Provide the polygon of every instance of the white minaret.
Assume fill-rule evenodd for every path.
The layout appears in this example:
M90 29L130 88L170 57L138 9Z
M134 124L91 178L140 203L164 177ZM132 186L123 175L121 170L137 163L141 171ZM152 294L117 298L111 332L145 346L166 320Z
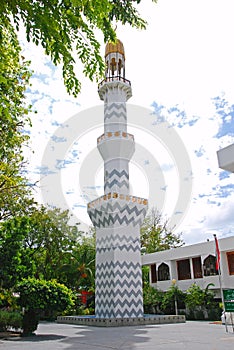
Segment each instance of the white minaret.
M140 227L147 211L147 200L129 194L129 162L135 150L133 135L127 133L127 121L126 102L132 95L131 84L129 80L125 79L125 54L122 42L118 40L116 44L108 43L105 51L106 77L99 85L98 90L100 99L104 101L104 134L97 139L97 146L104 161L104 195L88 204L88 213L96 230L96 275L95 298L95 314L97 318L131 318L143 316L142 282L141 249L140 244Z

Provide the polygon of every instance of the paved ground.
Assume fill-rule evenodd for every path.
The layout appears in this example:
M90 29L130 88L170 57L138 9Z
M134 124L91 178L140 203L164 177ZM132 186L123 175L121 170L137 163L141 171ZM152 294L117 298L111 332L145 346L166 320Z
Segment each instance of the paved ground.
M228 327L228 334L225 330L225 327L219 324L211 324L207 322L187 322L183 324L176 324L160 325L105 328L58 324L54 323L40 323L36 336L27 338L19 338L0 340L0 349L15 350L15 349L30 350L58 350L62 349L71 350L106 350L110 349L119 350L184 350L234 350L234 334L231 327Z

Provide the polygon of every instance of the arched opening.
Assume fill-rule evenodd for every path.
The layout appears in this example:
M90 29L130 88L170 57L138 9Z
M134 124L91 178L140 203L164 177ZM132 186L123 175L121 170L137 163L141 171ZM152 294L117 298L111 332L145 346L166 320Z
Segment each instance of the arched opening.
M165 263L163 263L159 265L158 270L158 281L163 281L168 280L170 279L170 275L169 266Z
M107 59L106 64L106 72L105 70L106 78L108 76L109 66L109 62Z
M112 76L116 75L114 74L116 69L116 63L115 58L112 58L111 60L110 67Z
M151 283L157 283L157 279L156 268L156 264L151 264L150 267L151 279Z
M121 76L122 62L121 58L120 60L119 58L118 65L118 75Z
M205 257L203 264L204 276L208 276L217 275L218 273L218 271L216 271L216 257L212 255L209 255L206 259Z

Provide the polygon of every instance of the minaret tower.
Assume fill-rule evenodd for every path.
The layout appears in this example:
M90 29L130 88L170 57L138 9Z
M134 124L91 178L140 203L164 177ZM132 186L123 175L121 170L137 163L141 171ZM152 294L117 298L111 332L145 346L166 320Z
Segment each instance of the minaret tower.
M97 318L131 318L143 316L142 283L140 235L140 228L147 211L147 200L142 198L129 195L129 162L135 150L133 135L127 133L127 121L126 102L132 95L131 82L125 78L125 57L124 46L118 39L116 43L107 43L105 53L106 71L105 78L99 85L98 90L100 99L104 101L104 134L97 139L97 147L104 161L104 195L88 204L88 213L96 230L96 276L95 299L95 314Z

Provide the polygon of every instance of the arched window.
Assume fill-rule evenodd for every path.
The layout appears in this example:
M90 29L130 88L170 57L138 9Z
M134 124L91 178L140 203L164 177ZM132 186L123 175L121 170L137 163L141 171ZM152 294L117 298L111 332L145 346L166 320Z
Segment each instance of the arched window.
M151 279L151 283L157 283L157 279L156 268L156 264L152 264L151 266L150 264Z
M205 259L203 263L204 275L204 276L208 276L217 275L218 273L218 271L216 271L216 257L212 255L210 255L206 258Z
M169 266L167 264L163 263L158 267L158 281L163 281L168 280L170 279L170 275Z

